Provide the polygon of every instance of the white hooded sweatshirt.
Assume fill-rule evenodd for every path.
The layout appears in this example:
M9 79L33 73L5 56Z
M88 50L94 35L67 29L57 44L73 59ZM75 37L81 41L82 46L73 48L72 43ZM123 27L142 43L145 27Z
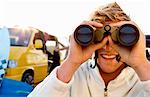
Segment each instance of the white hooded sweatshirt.
M110 82L109 83L106 90L104 82L100 75L99 71L97 67L93 69L89 66L93 63L91 62L86 62L76 71L73 77L69 83L64 83L57 78L56 76L56 72L59 67L55 68L51 74L42 82L38 85L36 87L33 91L33 92L28 95L28 97L150 97L150 80L146 81L140 81L140 80L135 72L131 67L127 67L124 69L122 71L118 77Z

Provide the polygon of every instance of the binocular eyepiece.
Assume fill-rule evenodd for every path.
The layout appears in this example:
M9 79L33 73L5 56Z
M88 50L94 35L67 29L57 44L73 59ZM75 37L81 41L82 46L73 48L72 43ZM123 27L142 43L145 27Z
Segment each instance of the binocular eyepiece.
M105 37L109 35L110 35L112 39L115 43L119 43L120 45L129 47L134 45L135 44L136 44L139 39L139 34L140 36L138 28L135 25L131 24L125 24L118 27L114 26L111 27L110 25L106 25L102 28L96 28L96 31L92 26L88 25L84 24L85 25L80 25L75 29L74 36L76 42L82 46L87 46L91 44L92 43L97 43L101 42L104 38Z

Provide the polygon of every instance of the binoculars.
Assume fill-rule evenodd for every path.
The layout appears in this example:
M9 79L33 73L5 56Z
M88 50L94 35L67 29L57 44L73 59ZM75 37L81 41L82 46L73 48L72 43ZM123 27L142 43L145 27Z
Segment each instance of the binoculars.
M97 43L101 42L104 38L105 37L109 35L110 35L114 43L117 43L123 46L127 46L128 47L132 46L137 43L137 42L139 39L139 34L140 36L138 28L135 25L131 24L124 24L118 27L119 26L115 26L105 25L104 27L100 28L93 29L95 28L89 25L83 24L84 25L80 25L75 29L74 34L75 41L80 45L83 46L87 46L91 44L92 43Z

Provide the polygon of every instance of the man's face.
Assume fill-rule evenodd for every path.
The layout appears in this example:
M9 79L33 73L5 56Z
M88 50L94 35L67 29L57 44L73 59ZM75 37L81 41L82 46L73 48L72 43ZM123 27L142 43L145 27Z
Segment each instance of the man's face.
M118 53L113 47L112 49L112 45L111 47L109 40L108 43L102 48L98 50L98 58L97 62L102 71L106 73L112 73L116 71L122 64L122 62L119 62L116 60ZM108 25L113 26L118 26L122 24L123 23L124 25L124 22L119 22L117 23L111 23Z

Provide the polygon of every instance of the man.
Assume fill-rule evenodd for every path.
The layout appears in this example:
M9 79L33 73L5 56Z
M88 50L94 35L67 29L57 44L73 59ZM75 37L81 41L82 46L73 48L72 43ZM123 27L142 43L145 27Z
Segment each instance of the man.
M100 43L94 44L84 47L76 43L76 42L72 34L70 40L69 52L68 56L65 61L61 65L61 66L56 68L42 83L40 83L28 97L150 97L150 64L146 58L145 49L145 39L143 34L138 27L140 32L140 37L137 43L131 48L124 47L117 44L112 41L110 35L106 36ZM109 24L111 26L119 26L128 23L134 24L139 27L133 22L129 18L116 3L112 3L105 7L101 8L94 12L92 16L91 20L83 23L84 24L90 25L96 28L102 28L105 24ZM97 50L97 58L93 61L88 61L92 55ZM119 54L120 58L117 57ZM97 66L94 68L95 64Z

